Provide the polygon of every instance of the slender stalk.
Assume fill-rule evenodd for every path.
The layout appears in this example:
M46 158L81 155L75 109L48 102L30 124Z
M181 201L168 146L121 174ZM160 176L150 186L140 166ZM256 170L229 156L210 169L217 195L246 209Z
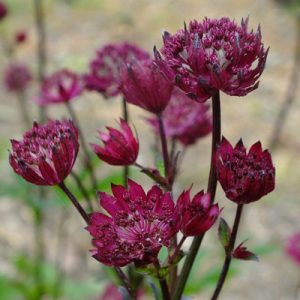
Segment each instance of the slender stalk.
M165 172L165 176L168 177L169 173L169 157L167 141L163 121L161 114L158 114L157 117L159 125L159 130L161 141L162 150L164 165Z
M170 257L169 258L169 264L172 264L176 258L179 252L187 237L188 236L183 236L180 241L177 245L175 250L172 256Z
M296 99L297 87L299 83L300 71L300 16L297 16L297 35L296 39L294 56L293 69L291 75L289 79L289 84L286 92L285 101L283 102L275 122L273 130L271 135L269 150L275 149L280 139L282 132L284 126L286 122L290 108Z
M123 285L126 289L128 293L131 297L132 299L136 300L137 298L135 294L133 289L132 288L129 280L126 275L122 270L120 267L114 267L114 268L120 279Z
M170 293L166 279L160 275L159 270L160 272L160 265L158 261L154 263L155 268L157 273L157 275L159 282L162 294L163 300L170 300L172 299Z
M89 153L85 139L85 138L80 126L79 121L75 112L73 108L69 102L66 102L66 106L71 117L74 121L77 126L78 130L79 137L81 142L81 144L85 157L85 163L90 175L92 185L95 192L96 192L97 188L97 182L94 170Z
M232 252L234 248L237 234L243 209L243 205L239 204L237 207L236 214L232 231L228 247L228 251L227 251L222 270L217 284L213 295L211 299L211 300L215 300L219 298L218 297L221 291L227 275L230 265L232 257Z
M220 95L218 91L212 98L213 122L212 142L211 147L211 157L209 178L208 182L207 191L211 196L211 200L213 203L215 196L217 184L217 180L215 168L214 163L214 155L221 138L221 118ZM194 238L188 254L186 258L178 279L175 290L174 295L172 300L180 300L193 265L194 261L196 257L204 236L204 234Z
M93 211L93 207L92 202L91 200L88 192L82 183L80 179L77 174L73 171L72 170L71 175L76 183L77 185L77 186L81 192L87 203L88 207L91 212Z
M44 1L42 0L33 0L34 12L35 21L35 25L37 33L37 43L38 41L37 48L38 70L38 80L40 83L43 81L45 74L45 70L47 61L46 40L46 31L45 20L44 5ZM40 120L41 122L45 120L46 116L45 107L40 106Z
M125 97L123 97L122 102L123 118L127 123L129 119L129 115L127 103ZM127 186L127 185L129 174L129 166L124 166L123 169L123 183L126 188Z
M68 189L64 183L64 182L61 183L57 185L61 188L71 201L79 213L85 221L88 225L89 223L89 218L87 214L70 190Z
M18 102L19 100L20 113L22 117L24 125L25 125L27 129L30 128L31 124L31 119L30 115L28 111L28 107L26 101L26 97L25 92L18 92L17 94Z

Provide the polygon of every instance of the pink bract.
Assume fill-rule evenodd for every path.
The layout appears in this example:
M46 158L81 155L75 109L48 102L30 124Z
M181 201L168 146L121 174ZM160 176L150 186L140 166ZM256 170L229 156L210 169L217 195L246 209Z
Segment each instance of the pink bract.
M103 263L110 266L124 266L132 262L140 264L147 264L156 261L158 253L162 246L168 246L171 238L175 235L178 230L177 221L178 216L175 205L169 192L164 193L158 186L153 186L146 194L141 186L135 182L129 179L128 182L128 189L122 186L116 185L112 185L112 196L102 192L99 192L100 205L107 211L109 215L105 215L98 212L92 213L90 219L90 224L87 228L93 238L92 242L95 248L92 252L94 258Z
M218 147L215 157L216 161L216 170L218 179L225 193L227 198L239 204L245 204L259 200L260 198L269 193L275 188L275 169L273 165L271 156L267 149L263 151L260 141L252 145L248 153L247 152L241 139L234 148L224 137Z
M32 78L31 74L27 66L23 64L16 63L12 63L14 64L9 65L7 69L5 71L5 84L8 91L15 92L24 92Z
M206 194L202 191L198 193L194 196L192 200L190 194L190 189L183 192L177 200L177 204L179 211L181 221L180 222L180 229L185 236L197 236L202 234L211 228L212 225L214 224L220 213L220 210L218 204L211 204L211 199L209 194Z
M82 85L79 76L75 73L67 69L63 69L56 72L45 78L41 86L41 87L38 99L38 104L45 106L50 104L54 104L65 103L70 101L74 99L82 93Z
M115 129L111 127L107 127L108 133L102 132L99 131L99 139L103 142L104 146L100 146L96 144L91 144L93 150L98 156L102 160L106 162L111 165L130 165L136 162L139 150L139 144L127 122L121 119L120 120L120 130Z
M149 54L144 50L135 45L130 43L125 42L118 44L110 44L106 45L97 51L94 59L90 63L89 72L83 76L85 84L85 87L87 90L96 91L102 94L106 97L110 97L118 95L120 92L120 69L123 64L129 63L135 60L142 60L150 58Z
M203 103L199 103L190 99L182 90L175 88L173 91L171 99L168 105L162 114L165 130L167 136L179 140L182 144L186 146L194 144L199 139L209 134L212 130L212 118L209 112L209 106ZM149 120L156 130L158 132L158 120L155 118Z
M68 176L72 169L76 159L79 149L78 136L78 132L72 121L57 121L48 121L48 123L41 125L34 123L32 129L26 132L21 141L11 140L12 150L9 156L9 160L10 164L16 173L20 175L26 180L37 185L55 185L61 183Z
M248 19L242 20L240 25L226 17L218 19L212 19L206 18L201 22L195 20L190 22L187 28L182 29L173 35L166 32L163 37L164 45L161 50L167 62L176 74L176 81L179 87L192 97L200 101L205 101L220 90L229 95L240 96L244 96L258 87L258 79L263 72L268 52L263 46L260 28L255 32L248 30Z

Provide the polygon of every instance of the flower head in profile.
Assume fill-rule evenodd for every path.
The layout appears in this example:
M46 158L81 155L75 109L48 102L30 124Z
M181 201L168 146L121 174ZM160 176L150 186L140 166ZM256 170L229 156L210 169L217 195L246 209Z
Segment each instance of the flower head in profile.
M166 69L166 65L162 66L163 62L154 60L145 60L141 61L135 60L135 61L122 68L121 72L122 86L121 88L127 102L134 104L150 112L157 114L163 111L169 103L173 89L173 83Z
M201 138L209 134L212 130L212 118L209 112L209 108L206 104L197 102L190 99L182 90L175 88L173 91L171 99L168 105L162 113L165 130L167 136L176 139L186 146L192 145ZM156 130L158 131L158 120L155 118L149 120Z
M195 20L190 22L187 28L182 29L173 35L166 32L163 37L164 43L162 51L166 61L175 72L177 85L191 96L201 101L205 101L213 95L219 90L229 95L240 96L244 96L258 87L258 79L264 69L268 51L264 49L260 28L255 32L248 30L248 19L242 20L240 25L226 17L218 19L212 19L206 18L201 22Z
M28 85L32 79L31 73L30 72L26 65L18 63L14 63L10 65L9 65L7 69L5 71L5 85L8 91L20 93L24 92Z
M238 204L245 204L259 200L260 198L269 193L275 188L275 169L273 165L271 156L267 149L263 151L260 141L252 145L248 153L247 152L241 139L234 148L224 137L218 147L215 157L216 161L216 170L218 179L225 193L227 198Z
M38 103L43 106L51 104L65 103L71 101L82 93L82 87L81 83L80 78L77 74L71 71L66 69L62 69L45 78L41 86L41 87L38 99Z
M99 192L100 205L110 214L106 215L98 212L91 213L90 223L87 229L93 237L92 243L95 248L92 251L94 258L103 263L110 266L124 266L132 262L140 264L146 264L156 261L159 250L164 246L168 246L171 238L175 235L178 230L177 221L178 215L173 201L169 192L164 193L158 186L154 186L146 193L140 185L129 179L128 182L128 189L122 186L112 185L112 196L102 192Z
M6 4L2 1L0 1L0 20L4 19L8 12L8 9Z
M102 160L106 162L111 165L129 165L134 164L137 158L139 150L139 144L127 122L120 118L120 130L111 127L107 127L108 132L99 132L99 136L104 145L100 146L96 144L91 144L93 150L98 156Z
M300 231L289 238L286 247L286 252L289 257L297 264L300 266Z
M96 91L102 94L106 97L110 97L118 95L120 92L120 69L123 64L129 63L135 60L140 60L149 59L150 57L148 53L142 49L135 45L130 43L125 42L118 44L110 44L106 45L97 51L94 59L90 62L89 71L88 73L84 75L85 88L92 91Z
M78 136L78 132L72 121L48 121L48 123L41 125L34 123L32 129L28 131L23 135L23 139L19 141L11 139L12 149L9 156L9 161L11 166L17 174L21 175L26 180L37 185L55 185L63 182L64 179L68 176L72 169L76 159L79 149Z
M191 189L183 192L177 200L177 204L179 211L181 221L180 222L180 229L185 236L197 236L202 234L211 228L220 214L220 210L218 204L211 204L211 199L209 194L206 194L202 191L198 193L191 199L190 192Z

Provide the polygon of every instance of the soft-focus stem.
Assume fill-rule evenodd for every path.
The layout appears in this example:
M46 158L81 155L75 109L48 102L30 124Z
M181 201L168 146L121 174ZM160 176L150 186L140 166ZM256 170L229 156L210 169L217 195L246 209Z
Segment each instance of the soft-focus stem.
M72 171L70 175L71 175L75 182L76 182L77 186L81 192L87 203L89 211L93 212L93 207L92 202L91 200L88 192L82 183L80 179L77 174L73 171Z
M181 249L181 248L185 241L187 237L188 236L183 236L180 241L177 245L174 252L170 258L169 256L169 264L171 265L174 261L176 258L178 254Z
M64 183L64 182L61 183L57 185L61 188L71 201L79 213L85 221L88 225L89 223L89 218L87 214L80 204L76 198L72 193L66 186Z
M24 90L23 92L19 92L18 91L17 96L19 103L20 111L21 117L22 115L23 122L26 128L29 129L32 124L31 123L31 119L30 115L28 111L28 106L26 102L26 96Z
M122 100L122 110L123 118L127 123L129 120L128 106L125 97L123 97ZM124 166L123 169L123 183L125 187L127 187L129 174L129 166Z
M66 106L68 110L71 117L75 123L77 127L79 136L81 142L81 146L83 150L85 156L85 160L86 166L90 174L91 182L95 193L97 190L97 182L94 170L89 153L85 139L85 138L80 126L79 121L73 108L69 102L66 102Z
M136 300L137 298L135 294L133 289L132 288L129 280L126 275L122 270L120 267L114 267L115 270L124 287L125 287L128 293L131 297L132 299Z
M214 155L221 138L221 117L220 96L219 92L217 92L212 98L213 122L212 140L211 147L211 157L209 178L208 182L207 191L211 196L211 201L213 204L215 196L217 184L216 170L214 164ZM176 285L176 287L173 298L172 300L180 300L193 265L202 241L204 236L204 234L194 238L188 254L186 258Z
M239 204L237 207L236 214L232 231L227 251L226 250L226 255L221 273L213 295L211 299L211 300L215 300L219 298L218 297L221 291L227 275L230 265L232 258L232 252L234 249L236 238L241 217L242 214L243 204Z
M34 11L35 23L37 34L37 48L38 70L38 80L41 84L45 76L45 70L47 61L46 40L46 35L45 18L44 7L45 1L41 0L33 0ZM40 113L39 111L40 116L39 118L41 123L45 120L46 116L45 107L41 106L40 107Z
M158 279L159 281L160 286L163 299L164 300L170 300L172 299L170 293L168 285L166 279L160 275L160 265L158 261L155 264L154 262L154 266L156 270Z

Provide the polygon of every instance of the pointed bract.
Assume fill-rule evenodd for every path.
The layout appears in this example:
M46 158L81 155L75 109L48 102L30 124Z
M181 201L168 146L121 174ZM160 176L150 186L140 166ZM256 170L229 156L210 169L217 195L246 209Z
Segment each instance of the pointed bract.
M233 258L241 260L246 260L259 261L259 259L255 254L251 252L244 246L243 247L244 242L237 246L237 248L233 251L232 256Z

